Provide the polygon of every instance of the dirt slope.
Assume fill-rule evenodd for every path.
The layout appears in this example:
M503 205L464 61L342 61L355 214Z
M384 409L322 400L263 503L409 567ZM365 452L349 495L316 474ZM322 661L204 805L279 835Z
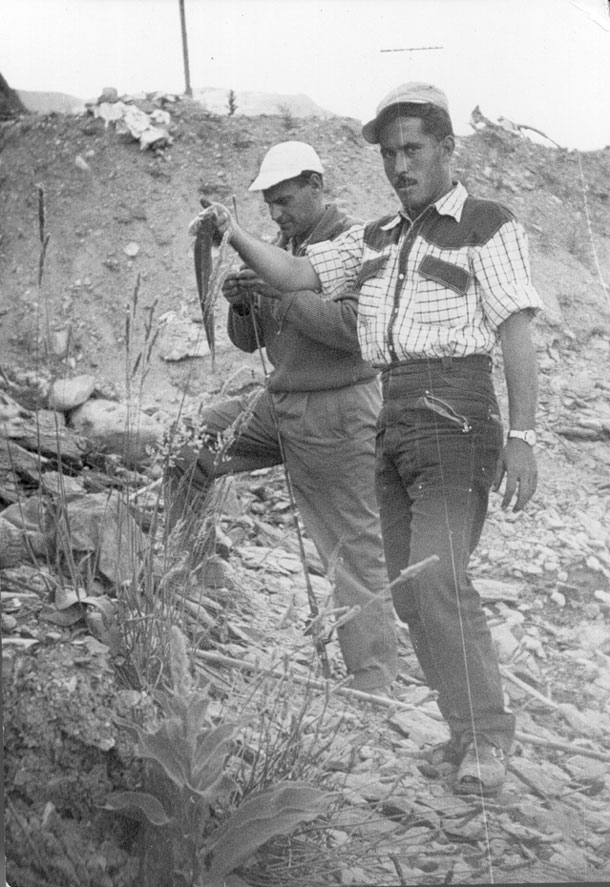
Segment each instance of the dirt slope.
M458 142L455 174L476 194L497 198L514 209L529 231L534 279L548 309L534 324L540 363L540 488L525 515L502 513L496 496L472 568L491 615L511 705L517 710L520 730L556 744L548 749L523 740L514 759L503 802L481 811L454 799L445 774L425 771L416 755L434 724L434 706L417 682L417 667L404 630L401 644L402 699L417 708L401 721L381 714L363 719L373 735L356 761L336 769L336 785L359 813L371 808L386 862L399 854L402 868L380 869L373 878L350 871L336 883L472 883L505 882L586 881L607 876L610 852L607 810L610 796L608 706L610 699L610 496L610 300L604 281L610 280L609 205L610 150L587 154L545 148L497 128L487 127ZM192 102L170 105L173 144L153 154L93 117L29 116L0 127L0 368L9 375L30 370L65 375L92 371L102 389L125 395L125 311L140 275L136 352L150 311L161 332L169 313L199 318L187 225L203 195L229 202L235 194L241 222L268 237L275 232L259 195L246 194L260 158L271 144L289 138L312 142L325 162L328 194L365 219L396 206L375 149L363 143L356 120L214 117ZM298 562L287 540L287 505L280 472L239 480L234 524L243 530L230 559L235 586L227 598L227 630L221 649L231 655L279 656L300 636L299 617L307 611ZM37 784L47 785L46 758L57 771L56 809L65 814L57 856L80 864L92 854L62 831L104 798L112 774L98 749L64 798L65 774L80 773L73 745L63 741L62 760L55 759L54 732L41 728L43 756L27 725L38 710L10 678L11 706L23 716L23 729L8 765L19 770L13 787L20 802L32 795L32 834L38 835ZM224 336L222 305L218 305L219 354L215 373L208 357L167 362L154 350L143 396L150 411L172 414L185 392L189 401L214 398L238 374L260 374L258 361L234 351ZM36 661L41 675L55 673L54 688L73 680L70 644L94 641L83 627L71 633L57 621L49 626L27 600L3 626L14 640L13 669ZM127 862L105 850L107 870L76 882L99 887L130 884ZM44 189L49 240L41 290L38 286L39 230L38 184ZM101 690L91 717L93 735L107 715ZM364 731L361 707L355 704L349 742ZM29 855L26 839L12 849L13 872ZM96 649L77 655L97 675ZM27 643L41 644L36 659L18 652ZM44 882L24 879L11 887L36 887ZM30 600L48 595L31 584ZM56 345L69 330L66 354ZM506 407L499 364L496 380ZM235 598L244 611L235 613L228 604ZM342 669L336 650L331 649L334 668ZM22 723L13 717L11 737ZM583 764L577 752L594 755ZM248 589L243 602L234 589Z
M157 152L141 151L137 142L92 117L30 116L3 126L0 177L3 208L0 217L0 350L3 362L31 366L53 332L70 327L71 361L78 372L93 371L103 381L123 385L124 306L131 300L137 276L141 274L140 317L156 301L155 317L181 310L199 317L187 224L198 209L201 194L229 202L235 194L240 218L251 229L270 236L274 230L259 195L246 192L262 155L272 143L288 138L309 141L318 149L327 169L327 193L365 219L395 207L395 198L383 176L376 149L364 144L356 121L338 118L328 120L269 117L212 117L194 102L182 101L171 107L173 145ZM530 232L534 277L549 309L541 326L565 333L570 329L582 345L609 311L599 280L592 245L607 280L610 254L607 226L610 150L584 155L537 146L509 133L487 129L459 141L455 173L477 193L503 201L516 211ZM210 378L209 359L169 365L155 354L149 378L151 400L165 401L188 377L193 393L216 388L230 368L235 355L229 353L220 360L217 378ZM37 290L39 242L37 185L44 186L49 242L41 300ZM123 251L130 242L139 245L136 257L130 257ZM222 313L219 305L219 332L222 347Z

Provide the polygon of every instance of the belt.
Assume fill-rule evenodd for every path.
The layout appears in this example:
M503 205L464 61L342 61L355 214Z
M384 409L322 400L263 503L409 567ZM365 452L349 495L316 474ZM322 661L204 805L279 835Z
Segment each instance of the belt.
M486 371L491 371L492 365L492 358L487 354L475 354L462 357L447 356L440 358L426 358L392 362L384 366L381 373L382 380L398 375L431 371L438 371L449 372L461 368Z

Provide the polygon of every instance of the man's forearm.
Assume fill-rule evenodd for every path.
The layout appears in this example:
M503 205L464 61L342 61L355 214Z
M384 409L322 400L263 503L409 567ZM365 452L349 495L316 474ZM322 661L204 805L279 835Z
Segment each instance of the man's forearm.
M230 243L247 265L255 271L270 285L282 291L291 292L301 290L315 290L320 288L320 280L310 261L304 257L296 257L280 248L257 239L235 223L230 234Z
M500 327L499 331L502 350L509 405L509 421L511 429L520 430L535 429L538 384L537 379L537 359L535 349L530 336L530 317L525 311L510 316Z

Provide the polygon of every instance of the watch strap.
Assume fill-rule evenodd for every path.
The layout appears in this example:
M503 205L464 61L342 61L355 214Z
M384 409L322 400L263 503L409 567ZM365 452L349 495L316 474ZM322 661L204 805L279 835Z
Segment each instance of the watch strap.
M528 445L533 446L536 444L536 435L535 431L530 429L526 430L514 430L510 429L508 433L508 438L518 439L522 440L528 444Z

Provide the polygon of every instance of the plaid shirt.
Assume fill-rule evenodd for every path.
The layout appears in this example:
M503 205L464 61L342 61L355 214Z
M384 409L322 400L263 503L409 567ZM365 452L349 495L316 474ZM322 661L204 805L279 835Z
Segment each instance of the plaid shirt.
M539 310L544 306L531 282L526 233L509 210L495 202L471 198L459 182L454 187L413 221L401 212L365 225L357 225L333 241L308 246L307 255L319 277L324 294L332 299L351 289L358 293L358 336L363 357L377 367L410 359L490 353L497 339L497 327L512 314L526 309Z

